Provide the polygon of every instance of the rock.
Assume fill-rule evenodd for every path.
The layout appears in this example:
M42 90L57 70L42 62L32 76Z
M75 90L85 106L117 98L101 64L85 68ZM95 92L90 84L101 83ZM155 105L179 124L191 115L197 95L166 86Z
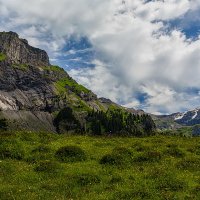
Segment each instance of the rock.
M0 32L0 117L9 119L12 129L21 130L42 130L55 131L53 120L56 114L57 114L65 108L68 107L72 108L78 121L82 125L84 122L84 118L87 114L89 108L94 108L97 110L106 110L111 104L105 105L98 99L96 95L86 88L80 85L75 81L60 67L50 65L48 56L46 52L37 48L35 48L29 45L27 40L19 38L18 34L11 32ZM115 108L119 105L115 104Z
M0 51L6 54L8 61L13 64L24 64L36 66L48 66L50 65L49 60L49 58L46 52L37 48L35 48L29 45L27 40L19 38L18 34L17 34L13 32L1 32L0 35Z

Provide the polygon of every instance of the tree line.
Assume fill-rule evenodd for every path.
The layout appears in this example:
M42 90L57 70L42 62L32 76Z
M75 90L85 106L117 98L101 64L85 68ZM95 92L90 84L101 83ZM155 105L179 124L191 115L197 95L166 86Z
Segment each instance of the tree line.
M119 109L115 110L109 110L109 108L107 112L99 111L95 111L93 110L89 112L87 118L86 117L87 124L87 128L86 132L88 132L95 135L112 134L117 134L137 136L146 136L153 135L155 132L156 126L150 115L144 114L140 115L129 113Z
M139 115L130 113L120 109L116 109L114 110L108 109L107 112L91 110L84 119L78 119L78 115L74 113L73 108L67 107L60 111L54 120L54 124L58 132L68 132L83 133L81 134L87 133L93 135L119 135L142 136L149 136L154 134L156 127L154 122L150 116L146 114Z

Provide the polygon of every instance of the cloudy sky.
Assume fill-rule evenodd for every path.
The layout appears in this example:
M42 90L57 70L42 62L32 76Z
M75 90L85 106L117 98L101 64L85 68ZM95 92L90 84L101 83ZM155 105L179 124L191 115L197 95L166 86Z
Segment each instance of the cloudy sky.
M75 79L99 95L99 97L103 96L123 105L140 109L153 113L169 113L191 109L200 107L200 0L88 0L0 0L0 31L16 31L22 37L27 39L31 45L45 49L49 54L52 63L62 66Z

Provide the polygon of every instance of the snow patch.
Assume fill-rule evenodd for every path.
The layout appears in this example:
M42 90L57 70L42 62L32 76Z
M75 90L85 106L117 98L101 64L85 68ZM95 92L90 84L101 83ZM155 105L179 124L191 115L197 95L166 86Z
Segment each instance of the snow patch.
M192 118L193 119L195 119L198 115L198 113L199 109L195 109L194 111L195 113Z
M185 113L181 113L175 116L174 120L177 121L175 120L179 120L183 118L187 112L183 112Z

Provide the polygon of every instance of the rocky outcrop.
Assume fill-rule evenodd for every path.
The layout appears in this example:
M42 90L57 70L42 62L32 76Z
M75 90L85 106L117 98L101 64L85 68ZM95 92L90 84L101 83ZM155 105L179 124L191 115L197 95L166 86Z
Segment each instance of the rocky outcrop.
M27 40L23 39L20 39L17 33L12 32L6 33L8 32L1 32L0 35L0 52L4 52L2 53L6 54L7 58L8 61L13 64L26 64L36 66L48 66L50 65L48 56L46 52L37 48L35 48L29 45Z
M9 130L31 131L46 132L56 132L56 130L52 123L53 119L53 115L47 112L37 111L30 112L30 111L21 110L15 111L17 110L5 110L0 112L0 118L5 118L9 120Z
M52 111L59 109L59 105L63 104L63 102L57 102L58 98L55 92L55 88L51 79L51 78L46 76L47 71L42 71L38 68L31 66L27 65L26 68L21 68L17 66L13 66L6 62L0 62L0 109L5 110L27 110L44 111L52 108Z
M65 107L69 106L75 109L76 111L81 113L88 109L92 104L90 103L96 104L97 96L93 93L77 83L60 67L50 65L48 54L44 51L30 46L26 40L20 38L16 33L10 32L1 32L0 35L0 115L6 117L11 123L10 128L19 129L21 123L21 129L34 130L38 129L35 127L40 127L40 130L44 130L55 131L55 128L53 124L53 119L54 113L57 113Z

